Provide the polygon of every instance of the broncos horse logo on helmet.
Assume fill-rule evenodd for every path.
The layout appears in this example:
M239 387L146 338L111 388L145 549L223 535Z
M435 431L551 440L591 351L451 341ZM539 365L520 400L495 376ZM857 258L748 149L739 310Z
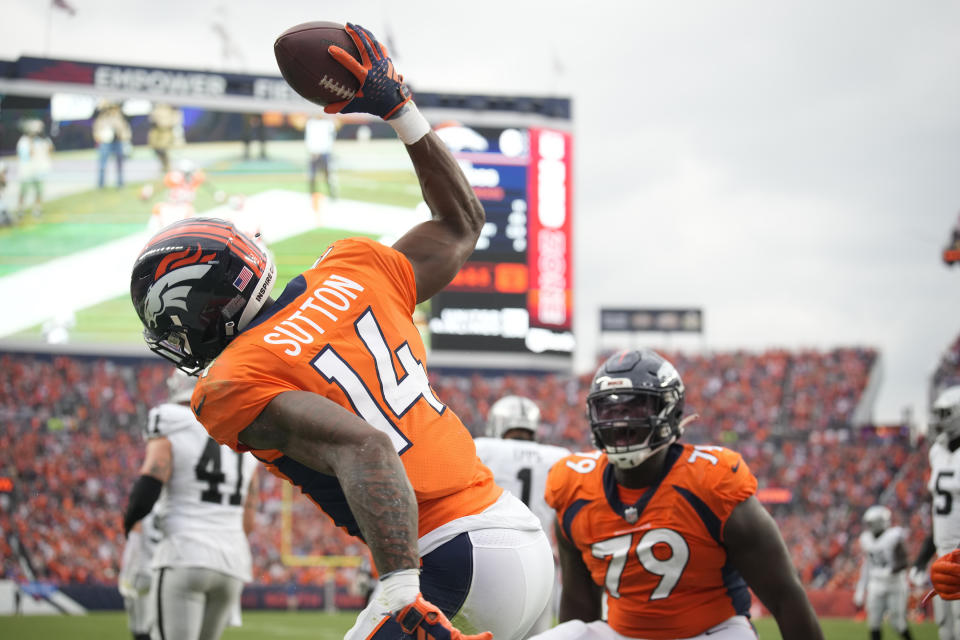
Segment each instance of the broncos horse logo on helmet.
M151 350L176 364L184 372L194 375L207 366L253 319L268 299L276 280L276 268L270 256L228 221L211 218L190 218L166 226L148 242L134 264L131 279L131 299L144 327L144 339Z
M187 311L186 300L191 288L189 282L199 280L211 269L213 265L194 265L177 269L161 277L149 290L144 304L143 317L148 328L158 328L158 317L162 317L164 313L169 313L171 309L178 308Z

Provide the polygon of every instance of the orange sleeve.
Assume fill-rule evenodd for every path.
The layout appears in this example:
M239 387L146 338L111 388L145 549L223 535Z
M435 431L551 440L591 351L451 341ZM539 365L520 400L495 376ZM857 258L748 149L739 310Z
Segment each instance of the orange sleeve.
M216 441L238 451L250 450L238 442L238 434L250 425L276 395L299 388L288 380L266 373L277 364L272 362L276 357L263 348L246 346L242 348L225 351L200 378L194 392L191 405L197 418Z
M746 499L755 494L758 484L757 480L740 454L724 448L719 453L720 462L713 470L713 490L709 494L715 511L724 523L735 507Z
M567 476L570 470L566 467L565 462L568 459L565 457L556 462L549 470L545 486L545 492L544 497L546 504L559 513L566 504L567 482Z

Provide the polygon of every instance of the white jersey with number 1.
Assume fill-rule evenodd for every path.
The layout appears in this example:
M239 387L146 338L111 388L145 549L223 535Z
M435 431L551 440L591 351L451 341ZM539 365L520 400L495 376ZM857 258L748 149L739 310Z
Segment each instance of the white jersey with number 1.
M188 406L168 403L157 406L150 412L146 434L149 439L163 437L171 441L173 468L170 478L165 484L155 509L157 527L164 533L154 555L153 564L154 568L173 567L202 567L215 570L248 582L252 579L252 561L247 537L243 529L243 512L251 478L258 463L251 454L236 452L215 442L196 419Z
M566 448L523 440L480 437L475 440L478 458L492 471L497 484L523 501L540 520L545 532L549 535L553 530L554 511L546 503L544 499L545 486L547 474L554 463L571 454Z

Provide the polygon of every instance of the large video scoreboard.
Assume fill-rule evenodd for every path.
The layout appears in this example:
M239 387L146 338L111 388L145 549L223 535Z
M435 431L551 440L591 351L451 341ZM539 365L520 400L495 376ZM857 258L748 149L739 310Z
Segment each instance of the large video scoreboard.
M486 211L486 223L476 250L453 282L431 300L426 332L433 366L550 369L570 368L574 349L572 284L573 152L570 99L560 97L504 96L431 92L415 90L417 105L453 151ZM190 144L175 151L178 157L204 162L213 156L201 144L236 139L239 114L261 114L278 158L294 157L302 148L304 121L319 109L296 95L279 75L257 75L41 58L22 57L15 61L0 61L0 131L7 121L7 137L0 136L0 147L10 149L15 143L17 120L27 116L41 118L58 131L58 148L92 149L91 127L95 107L102 99L121 103L133 127L135 147L145 145L149 124L147 114L155 103L167 103L182 110ZM392 224L376 229L376 206L391 206L415 212L406 196L398 200L390 185L378 192L379 172L410 172L397 179L417 184L405 153L377 145L378 140L395 139L395 133L379 119L355 114L343 117L335 151L342 180L367 181L351 205L365 204L363 226L351 219L334 217L338 205L328 202L327 228L397 237ZM244 204L247 212L282 193L250 193ZM73 339L96 331L77 326ZM139 346L139 324L128 332ZM77 113L62 114L64 103ZM265 171L290 171L276 165ZM119 286L116 296L126 295Z
M432 299L429 326L434 361L445 353L502 354L526 355L530 358L504 358L503 363L525 362L534 367L548 359L558 362L569 361L574 349L572 233L573 200L572 177L573 138L569 130L555 126L455 126L448 128L440 127L438 133L448 142L484 207L487 220L474 253L451 284Z

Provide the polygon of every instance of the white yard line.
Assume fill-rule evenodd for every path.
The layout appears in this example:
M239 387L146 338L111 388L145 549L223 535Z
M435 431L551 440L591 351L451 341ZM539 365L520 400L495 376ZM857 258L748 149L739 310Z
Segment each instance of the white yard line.
M69 317L72 313L128 293L130 269L136 257L150 237L146 231L22 270L0 279L0 300L7 311L0 315L0 337L10 335L47 321ZM427 216L409 209L354 201L324 201L319 214L313 211L308 194L277 190L257 194L246 199L242 211L236 212L221 206L202 215L236 218L237 225L258 227L268 245L320 226L337 229L378 234L394 239ZM320 255L325 247L317 247L316 254Z

